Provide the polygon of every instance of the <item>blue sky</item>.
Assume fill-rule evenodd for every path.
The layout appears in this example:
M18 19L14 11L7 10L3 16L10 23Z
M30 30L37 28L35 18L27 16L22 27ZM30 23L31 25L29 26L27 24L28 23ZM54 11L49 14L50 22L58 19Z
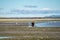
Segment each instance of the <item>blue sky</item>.
M39 9L40 10L40 9L43 9L43 10L60 10L60 0L0 0L0 16L6 16L7 14L3 14L3 13L10 13L11 10L14 10L14 9L17 10L17 9L20 10L20 9L29 9L30 11L31 9L36 9L36 10ZM16 15L15 14L14 15L13 14L10 14L10 15L8 14L7 18L9 16L13 16L16 17L16 16L22 16L22 17L25 16L25 14L21 14L21 15L18 14ZM36 15L33 15L33 14L27 14L31 16L32 15L32 16L36 16ZM37 14L37 17L39 14ZM44 16L44 14L43 15ZM27 16L27 17L29 17ZM40 15L41 15L41 14ZM51 15L51 14L50 15ZM15 16L14 15L15 15Z

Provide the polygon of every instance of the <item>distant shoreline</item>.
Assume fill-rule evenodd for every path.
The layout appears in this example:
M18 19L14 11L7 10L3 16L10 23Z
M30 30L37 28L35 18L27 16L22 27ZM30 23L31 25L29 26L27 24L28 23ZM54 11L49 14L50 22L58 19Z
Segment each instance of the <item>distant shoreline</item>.
M48 19L46 18L51 19L49 18L54 19L60 19L60 17L0 17L0 19Z

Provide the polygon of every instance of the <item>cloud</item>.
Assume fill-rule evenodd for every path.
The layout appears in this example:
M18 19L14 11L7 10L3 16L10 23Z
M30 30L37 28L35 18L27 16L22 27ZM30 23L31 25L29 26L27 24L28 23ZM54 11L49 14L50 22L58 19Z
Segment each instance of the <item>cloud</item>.
M55 9L47 8L41 8L43 9L37 8L39 7L33 8L36 6L27 6L23 8L20 8L20 10L53 10Z
M33 5L26 5L23 7L28 8L37 8L37 6Z
M54 10L50 8L46 8L38 9L39 10L35 9L33 10L29 8L22 8L24 9L20 8L22 9L12 9L12 10L5 13L6 12L1 13L0 16L2 15L2 16L6 15L5 16L9 17L8 16L14 17L12 16L17 17L43 17L53 15L57 15L57 14L60 15L60 14L58 14L58 11L60 13L60 10ZM3 14L4 14L5 15L3 15Z
M39 9L42 10L54 10L50 8L41 8L43 9Z
M3 10L5 8L0 8L0 10Z
M54 10L50 8L48 8L36 9L32 8L34 9L28 8L24 8L18 9L20 8L16 9L13 9L9 12L7 13L16 14L59 14L60 12L60 10Z

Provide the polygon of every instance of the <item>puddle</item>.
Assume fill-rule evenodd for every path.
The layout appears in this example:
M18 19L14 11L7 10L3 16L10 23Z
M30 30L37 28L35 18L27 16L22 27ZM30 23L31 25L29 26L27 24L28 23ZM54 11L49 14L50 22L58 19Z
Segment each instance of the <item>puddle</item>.
M13 37L0 37L0 39L11 38Z

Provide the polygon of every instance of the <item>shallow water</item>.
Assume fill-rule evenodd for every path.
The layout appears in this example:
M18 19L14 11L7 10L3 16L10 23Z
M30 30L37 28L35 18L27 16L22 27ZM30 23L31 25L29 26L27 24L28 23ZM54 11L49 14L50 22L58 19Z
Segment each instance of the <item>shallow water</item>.
M48 22L36 22L35 25L37 27L60 27L60 21L52 21Z
M0 37L0 39L11 38L13 37Z
M60 21L48 21L50 22L47 21L45 22L35 22L35 25L33 26L38 27L60 27ZM31 22L29 22L29 26L31 26Z

